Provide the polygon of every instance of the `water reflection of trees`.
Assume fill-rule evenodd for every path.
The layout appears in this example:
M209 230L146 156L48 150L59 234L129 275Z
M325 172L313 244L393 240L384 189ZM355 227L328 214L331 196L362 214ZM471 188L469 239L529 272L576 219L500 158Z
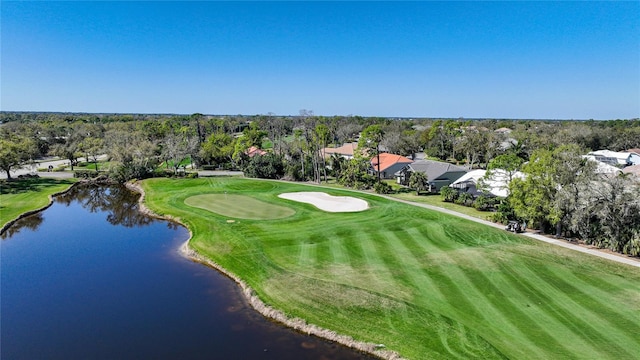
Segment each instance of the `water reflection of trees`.
M107 220L111 225L121 225L127 227L142 226L154 223L154 219L140 212L138 203L139 195L122 186L111 186L87 185L76 187L66 194L55 198L57 202L68 205L74 201L78 201L82 207L93 213L99 211L108 213Z
M55 198L56 202L68 206L72 203L77 201L82 207L93 213L98 212L107 212L106 220L113 225L121 225L127 227L144 226L152 223L156 220L140 212L138 202L139 194L135 193L120 185L114 186L92 185L75 186L64 195L60 195ZM9 227L1 236L2 239L7 239L18 233L22 229L30 229L35 231L43 221L42 213L37 213L19 220ZM175 229L179 226L172 222L167 222L168 228Z
M1 238L6 239L11 237L16 234L21 230L26 228L27 229L36 230L40 226L43 221L42 213L37 213L30 216L21 219L17 221L6 229L6 231L2 233Z

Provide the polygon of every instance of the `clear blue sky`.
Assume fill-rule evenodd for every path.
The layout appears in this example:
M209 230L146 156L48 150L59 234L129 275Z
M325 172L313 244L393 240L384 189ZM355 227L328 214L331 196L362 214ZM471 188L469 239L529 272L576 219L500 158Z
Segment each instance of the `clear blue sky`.
M1 1L1 111L44 111L209 114L296 114L303 108L320 115L345 115L423 117L597 119L640 118L640 2L228 2L25 2Z

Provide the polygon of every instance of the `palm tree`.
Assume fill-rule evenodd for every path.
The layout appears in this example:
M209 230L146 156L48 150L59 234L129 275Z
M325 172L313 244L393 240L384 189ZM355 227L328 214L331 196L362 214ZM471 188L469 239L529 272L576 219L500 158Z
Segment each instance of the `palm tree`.
M416 191L416 195L419 195L420 191L426 191L428 187L428 178L426 174L421 172L411 172L410 175L408 187Z

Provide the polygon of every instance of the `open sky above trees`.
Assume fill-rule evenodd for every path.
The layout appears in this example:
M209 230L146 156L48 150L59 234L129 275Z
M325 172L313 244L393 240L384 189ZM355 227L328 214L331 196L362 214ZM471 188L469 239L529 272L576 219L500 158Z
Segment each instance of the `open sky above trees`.
M2 46L0 111L51 111L129 113L297 114L300 109L311 109L318 115L359 115L366 116L575 119L640 118L640 2L624 2L304 2L25 2L1 1Z

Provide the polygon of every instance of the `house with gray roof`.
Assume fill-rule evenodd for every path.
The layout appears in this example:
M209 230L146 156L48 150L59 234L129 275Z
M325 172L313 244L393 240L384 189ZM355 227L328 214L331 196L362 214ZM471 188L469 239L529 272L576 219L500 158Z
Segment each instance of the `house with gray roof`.
M429 160L419 160L407 165L395 174L396 175L397 183L407 186L409 182L410 175L414 172L419 172L423 173L427 176L429 187L429 191L436 193L444 186L448 186L469 171L465 168L444 162Z

